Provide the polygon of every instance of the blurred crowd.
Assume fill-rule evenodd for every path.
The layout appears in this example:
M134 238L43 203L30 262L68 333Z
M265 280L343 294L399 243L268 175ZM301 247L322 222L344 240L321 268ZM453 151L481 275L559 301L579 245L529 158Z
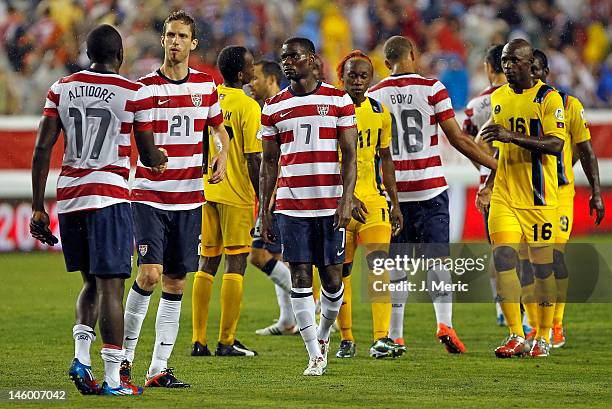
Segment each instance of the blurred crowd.
M164 53L160 45L160 34L165 18L171 10L184 9L196 18L200 44L191 62L192 67L212 73L219 79L215 64L217 54L225 45L240 44L252 49L257 58L277 59L282 42L294 34L312 39L323 60L328 81L335 84L334 67L344 54L355 48L368 52L374 61L376 78L388 75L382 55L382 45L388 37L399 34L410 37L418 47L421 74L438 78L446 85L456 108L461 109L472 96L488 85L483 70L483 53L489 45L522 36L548 55L551 72L550 80L555 86L580 98L587 107L612 108L612 56L610 52L612 4L609 0L253 0L39 0L1 0L0 5L0 114L40 114L47 88L58 78L87 66L84 42L87 32L97 24L109 23L118 27L124 38L125 60L121 73L133 80L159 67Z

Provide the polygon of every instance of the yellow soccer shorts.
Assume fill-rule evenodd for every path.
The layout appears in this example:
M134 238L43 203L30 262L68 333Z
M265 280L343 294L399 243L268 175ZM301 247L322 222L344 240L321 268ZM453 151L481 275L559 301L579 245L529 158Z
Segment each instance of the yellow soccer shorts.
M361 223L353 218L350 222L346 229L346 250L345 263L351 263L358 243L364 245L367 254L373 251L383 251L388 252L389 245L391 237L391 228L389 211L387 206L383 207L378 203L363 202L368 210L365 223Z
M490 206L488 223L492 243L494 248L502 245L514 247L518 252L520 242L524 240L529 246L529 258L533 263L542 264L552 263L552 252L555 241L558 226L557 207L545 207L533 209L522 209L514 208L502 200L493 200Z
M202 207L201 256L210 257L220 256L224 250L227 255L248 253L252 242L251 231L254 226L254 206L248 207L240 207L207 201Z
M570 237L573 225L574 213L574 195L575 193L572 185L566 185L559 188L558 193L558 206L557 210L558 218L558 226L556 234L556 240L555 242L563 247L568 241Z

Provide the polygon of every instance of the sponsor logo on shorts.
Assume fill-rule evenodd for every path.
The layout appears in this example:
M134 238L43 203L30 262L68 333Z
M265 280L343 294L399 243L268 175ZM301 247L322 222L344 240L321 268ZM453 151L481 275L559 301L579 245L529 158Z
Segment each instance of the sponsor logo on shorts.
M144 244L140 245L138 247L139 254L142 256L145 256L148 250L148 245Z

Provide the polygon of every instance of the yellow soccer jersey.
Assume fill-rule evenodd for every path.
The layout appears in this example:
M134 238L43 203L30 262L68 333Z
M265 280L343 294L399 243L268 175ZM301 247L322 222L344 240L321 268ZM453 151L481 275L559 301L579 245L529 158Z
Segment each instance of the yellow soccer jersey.
M388 109L372 98L367 98L362 104L355 108L358 132L357 151L357 180L355 190L355 196L361 201L375 204L383 208L388 206L385 198L380 165L381 161L378 152L380 148L388 148L391 141L391 117Z
M492 200L496 199L503 200L514 208L538 208L544 206L556 207L558 184L556 156L535 153L511 143L498 143L499 151L499 158ZM491 96L492 118L494 123L502 125L504 128L538 138L546 134L567 141L562 98L556 90L538 80L534 87L525 90L520 94L515 93L507 84L497 89Z
M574 181L574 176L572 159L573 151L572 153L573 146L591 139L589 128L584 116L584 108L580 101L576 98L567 94L560 92L563 101L565 112L565 122L569 136L563 149L557 158L557 162L558 180L559 186L569 185L573 185Z
M223 181L217 184L209 184L205 176L205 197L207 201L217 202L239 207L249 207L255 204L255 193L250 180L246 162L245 154L262 152L262 143L256 136L261 124L261 109L257 102L246 95L242 89L231 88L220 84L217 89L219 96L220 105L224 119L224 125L230 137L230 145L228 154L226 175ZM209 164L216 152L216 147L211 133L209 137Z

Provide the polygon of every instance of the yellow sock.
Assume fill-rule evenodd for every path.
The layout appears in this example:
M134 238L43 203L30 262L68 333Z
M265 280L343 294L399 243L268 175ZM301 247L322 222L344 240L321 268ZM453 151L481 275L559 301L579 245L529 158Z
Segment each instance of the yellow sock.
M315 304L319 301L320 295L321 286L318 272L318 268L314 270L312 283L313 285L313 296Z
M372 314L373 334L375 340L388 336L389 329L391 316L392 307L391 303L371 303Z
M496 281L497 287L497 292L500 299L500 305L510 332L518 335L524 338L524 332L522 326L520 303L521 288L519 279L516 272L516 268L510 270L498 272Z
M538 327L536 335L537 340L544 336L546 342L550 343L550 329L552 328L554 312L555 312L555 302L557 290L554 275L550 274L547 278L543 279L535 278L535 294L538 305Z
M219 338L219 342L225 345L233 345L235 338L235 333L239 317L243 292L243 275L236 273L224 273L221 290L221 312Z
M344 286L344 299L337 318L337 321L340 327L341 333L341 340L347 340L354 341L354 337L352 331L352 282L350 274L348 277L344 277L342 278Z
M214 277L206 272L199 271L195 274L192 292L192 342L199 342L205 346L207 343L207 338L206 334L207 330L207 324L209 309L209 305L211 296Z
M565 303L567 298L568 284L568 278L564 278L560 279L556 279L557 293L557 299L555 305L555 310L553 320L553 326L562 326L563 322Z
M522 287L522 294L521 299L527 315L529 325L534 329L537 329L538 315L537 304L534 293L535 289L535 284L533 283Z

